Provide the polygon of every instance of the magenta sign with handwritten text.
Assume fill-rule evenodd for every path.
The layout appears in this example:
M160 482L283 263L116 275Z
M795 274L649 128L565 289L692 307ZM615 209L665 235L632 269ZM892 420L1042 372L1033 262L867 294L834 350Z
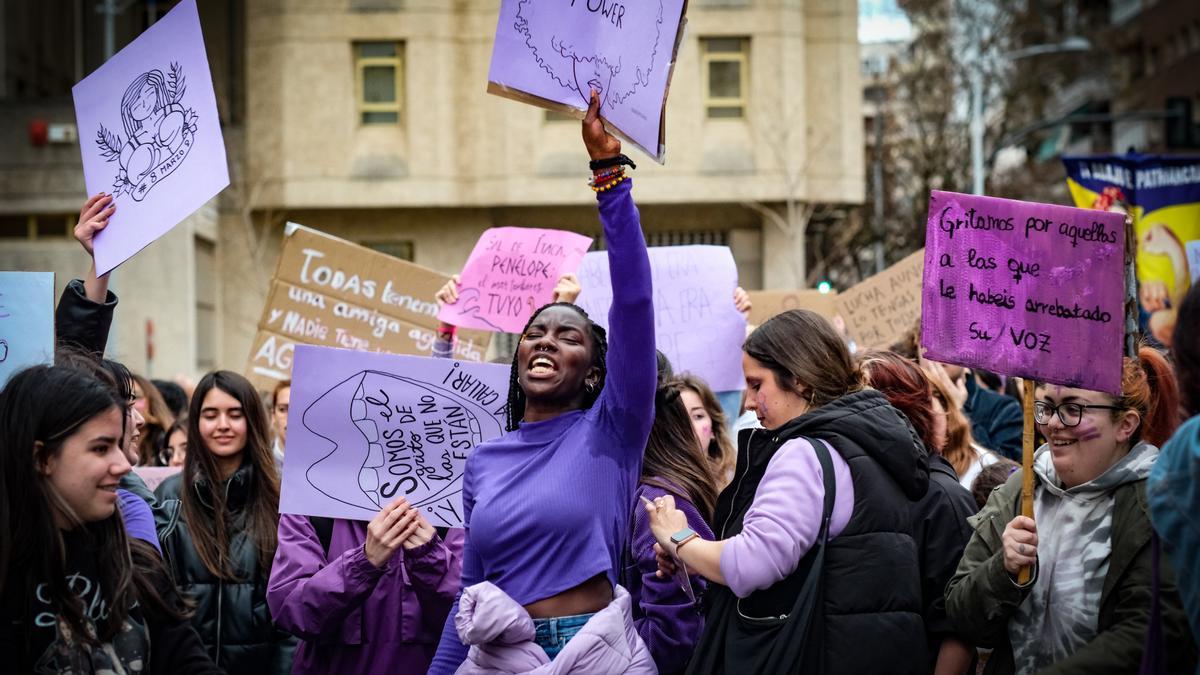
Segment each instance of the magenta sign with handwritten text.
M442 307L438 319L460 327L519 334L535 309L551 302L554 288L560 275L575 272L592 242L591 238L575 233L555 230L515 227L500 227L485 231L474 248L460 276L458 302Z
M509 370L506 366L302 345L295 346L289 435L285 450L280 512L368 521L393 500L404 497L435 526L462 527L462 482L468 456L477 446L504 433Z
M922 314L922 341L929 359L1085 389L1119 393L1123 336L1124 214L938 191L931 194L927 227Z

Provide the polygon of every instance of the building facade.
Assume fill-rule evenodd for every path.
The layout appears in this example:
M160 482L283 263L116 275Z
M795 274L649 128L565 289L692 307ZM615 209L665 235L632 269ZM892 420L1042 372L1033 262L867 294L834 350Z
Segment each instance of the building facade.
M480 234L490 226L519 225L568 229L599 237L599 228L577 121L484 93L498 7L496 0L267 0L214 2L200 2L230 161L231 185L212 205L117 271L119 355L137 369L144 365L145 319L155 320L156 375L168 370L200 371L215 365L239 369L245 361L275 265L285 221L300 223L448 273L459 270ZM855 0L692 0L671 84L666 125L666 165L661 167L632 148L626 150L638 164L635 192L650 245L714 243L730 245L746 288L793 288L803 285L805 229L787 223L788 204L861 205L865 188ZM54 180L58 195L51 205L29 201L39 186L20 165L0 156L5 218L51 212L65 228L83 197L77 147L63 145ZM57 269L77 270L82 254L70 239L53 242L6 237L0 268L29 270L34 250ZM0 100L0 116L22 106L52 110L49 100ZM58 116L70 122L69 78L56 103ZM21 143L20 120L6 121L4 134ZM186 354L166 358L181 343ZM9 15L17 2L0 0Z

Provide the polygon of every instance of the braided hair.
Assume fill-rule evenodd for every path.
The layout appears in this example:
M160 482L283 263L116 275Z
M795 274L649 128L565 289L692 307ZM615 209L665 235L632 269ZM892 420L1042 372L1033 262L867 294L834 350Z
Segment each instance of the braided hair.
M593 344L592 349L592 361L590 365L598 370L599 378L595 388L585 391L583 409L590 408L601 395L606 378L607 335L603 327L592 321L584 309L574 304L565 302L555 302L543 306L535 311L525 325L520 335L522 341L534 321L543 311L555 307L567 307L575 311L585 319L590 329ZM506 431L515 431L524 415L526 400L526 396L519 383L519 344L513 356L510 374L508 401L506 409Z

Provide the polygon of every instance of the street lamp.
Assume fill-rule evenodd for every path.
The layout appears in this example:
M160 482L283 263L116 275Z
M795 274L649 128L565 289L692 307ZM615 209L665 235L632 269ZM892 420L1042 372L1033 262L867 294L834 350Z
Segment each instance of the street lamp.
M974 194L980 195L984 194L985 172L983 152L984 124L984 96L982 80L982 55L977 52L970 71L971 109L970 133L973 185L972 190ZM1086 52L1092 50L1092 44L1085 37L1071 36L1058 43L1029 46L1003 54L1002 58L1014 61L1025 58L1050 54Z

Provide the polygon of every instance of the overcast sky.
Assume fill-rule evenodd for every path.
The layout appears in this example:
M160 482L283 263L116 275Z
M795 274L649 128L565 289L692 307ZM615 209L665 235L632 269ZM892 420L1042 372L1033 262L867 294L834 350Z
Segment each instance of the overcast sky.
M906 40L911 37L911 26L904 12L897 7L896 0L859 0L859 11L858 34L861 43L867 43Z

